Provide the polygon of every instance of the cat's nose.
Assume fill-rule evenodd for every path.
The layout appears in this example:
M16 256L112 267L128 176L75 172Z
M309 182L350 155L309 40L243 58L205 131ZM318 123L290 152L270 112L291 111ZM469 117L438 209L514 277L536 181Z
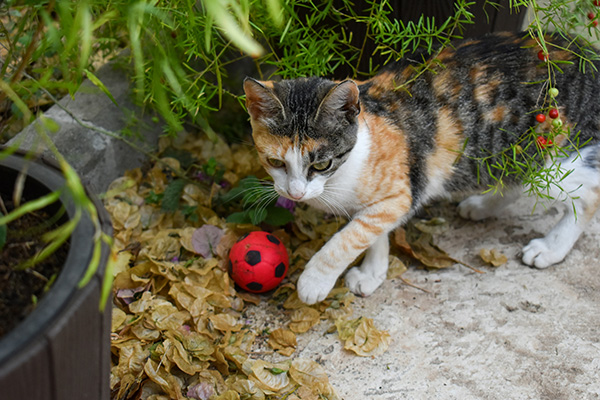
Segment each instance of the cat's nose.
M291 199L296 201L300 200L305 196L306 192L306 184L300 180L294 179L289 183L288 190L288 194Z
M289 192L288 194L291 199L295 201L299 201L300 200L304 197L305 193L306 192Z

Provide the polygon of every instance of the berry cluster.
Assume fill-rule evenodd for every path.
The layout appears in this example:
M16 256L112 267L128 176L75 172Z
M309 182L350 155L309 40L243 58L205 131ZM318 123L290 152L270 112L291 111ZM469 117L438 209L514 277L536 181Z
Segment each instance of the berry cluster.
M546 109L548 113L539 113L534 117L539 124L545 123L548 116L552 121L552 126L557 132L561 128L563 123L560 117L560 114L556 102L556 98L559 94L559 90L555 87L548 88L548 94L550 97L551 106ZM553 145L553 142L551 138L547 138L541 135L537 135L536 142L539 148L544 148ZM544 50L540 50L537 55L538 59L544 62L548 62L548 54ZM597 1L600 5L600 0Z
M551 107L547 112L547 116L543 113L538 113L535 117L536 121L540 124L546 122L548 116L552 121L552 126L557 130L562 127L562 121L559 117L559 110L555 107ZM552 140L541 135L536 137L536 142L540 148L544 148L553 144ZM559 90L553 87L548 90L548 94L549 94L553 101L559 95Z
M591 26L596 27L598 26L598 17L597 13L593 11L589 11L587 15L588 18L591 22ZM595 0L592 2L595 7L600 7L600 0Z

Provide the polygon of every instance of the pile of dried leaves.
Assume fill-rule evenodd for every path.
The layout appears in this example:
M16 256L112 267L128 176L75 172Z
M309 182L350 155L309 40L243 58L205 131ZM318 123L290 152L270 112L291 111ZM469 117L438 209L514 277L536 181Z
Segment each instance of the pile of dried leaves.
M300 271L313 254L340 228L343 222L312 210L295 206L293 220L282 227L226 222L228 216L244 212L242 201L221 202L243 177L261 173L256 154L248 147L190 137L176 148L165 138L161 143L161 160L145 170L137 169L114 181L105 197L105 206L112 216L118 260L115 272L112 335L113 366L111 376L111 388L115 399L139 398L144 399L337 399L323 367L314 361L293 357L297 344L296 335L306 332L321 323L328 323L331 334L337 332L346 349L362 356L376 356L386 350L390 340L389 334L376 328L371 319L363 317L353 318L351 305L355 297L345 288L338 287L320 304L309 307L298 300L294 285ZM260 296L237 290L226 271L228 250L243 233L258 229L269 229L282 240L290 253L291 266L287 278L275 292ZM248 309L266 304L281 310L273 326L265 326L247 318Z
M274 198L262 199L259 188L243 181L245 177L262 173L253 148L189 136L176 147L166 138L160 142L160 160L147 168L134 170L113 182L105 198L105 205L113 220L118 261L115 271L112 346L113 361L111 384L114 399L188 399L207 400L264 399L338 399L323 367L315 361L293 357L297 346L297 336L322 323L327 333L337 334L345 349L361 356L375 356L385 352L390 341L389 334L376 328L372 320L366 317L353 317L352 303L355 297L343 286L335 288L326 300L314 306L306 306L297 297L294 284L306 262L345 222L307 208L276 203ZM229 249L242 234L257 229L269 230L283 241L291 255L289 275L275 292L260 296L237 290L226 271ZM392 241L396 247L430 267L444 268L457 262L433 244L431 229L438 230L443 221L434 221L396 232ZM271 307L278 312L274 320L258 322L249 317L254 308ZM391 255L389 278L400 277L406 268L399 258ZM247 208L249 202L259 203L259 208ZM248 218L261 226L246 223Z

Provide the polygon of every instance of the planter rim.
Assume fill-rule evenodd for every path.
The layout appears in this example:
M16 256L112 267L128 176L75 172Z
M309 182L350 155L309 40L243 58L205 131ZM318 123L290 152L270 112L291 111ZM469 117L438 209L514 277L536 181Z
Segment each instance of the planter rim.
M69 249L63 268L49 291L43 296L34 310L12 330L5 335L0 341L0 365L4 364L12 356L34 341L43 339L46 329L54 319L62 313L69 302L78 292L78 284L86 270L93 251L93 244L89 239L94 235L94 226L88 213L84 211L80 220L70 238ZM30 160L26 159L25 152L19 151L0 160L0 167L6 167L20 171L24 165L28 165L27 178L35 181L52 191L65 187L65 181L60 169L55 161L44 157L36 158ZM92 196L87 192L97 208L102 229L106 234L113 231L102 205ZM75 207L67 193L62 193L60 200L66 210L67 216L72 217L75 212ZM99 270L97 274L103 272Z

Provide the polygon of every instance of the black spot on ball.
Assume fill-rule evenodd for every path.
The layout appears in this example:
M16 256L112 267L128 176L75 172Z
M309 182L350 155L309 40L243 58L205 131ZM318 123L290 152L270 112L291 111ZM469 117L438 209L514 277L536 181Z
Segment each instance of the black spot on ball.
M251 250L247 252L245 256L245 260L249 265L253 266L261 262L261 255L259 251L253 250Z
M269 241L276 245L279 245L280 243L279 239L273 235L269 234L266 237Z
M263 285L257 282L251 282L246 285L247 289L254 291L258 291L262 290L263 286Z
M282 261L275 269L275 277L278 278L282 277L284 275L285 271L285 265Z
M247 233L245 234L238 239L237 242L241 242L243 240L247 237L248 237L249 233Z

